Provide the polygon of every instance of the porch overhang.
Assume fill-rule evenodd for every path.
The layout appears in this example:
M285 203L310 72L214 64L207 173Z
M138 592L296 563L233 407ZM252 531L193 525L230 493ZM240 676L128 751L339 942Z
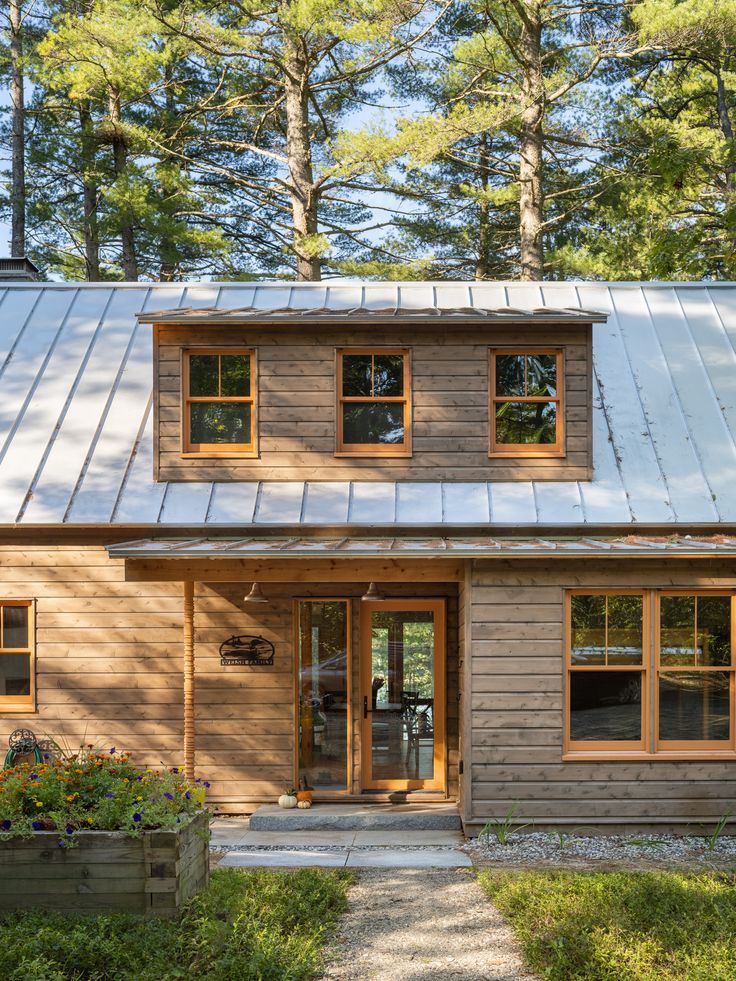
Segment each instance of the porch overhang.
M710 558L736 557L736 536L684 536L596 538L588 537L541 538L445 537L314 537L261 536L237 538L198 538L146 539L107 545L109 557L126 560L126 578L135 580L172 579L236 580L253 578L268 581L309 581L320 575L324 581L396 581L410 573L424 581L449 581L462 579L466 560L507 559L515 560L609 558L613 559Z

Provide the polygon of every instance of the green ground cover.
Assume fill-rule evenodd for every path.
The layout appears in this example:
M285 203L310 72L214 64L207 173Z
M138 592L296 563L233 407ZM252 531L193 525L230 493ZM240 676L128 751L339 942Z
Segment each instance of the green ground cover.
M583 873L562 871L490 872L480 871L478 880L517 933L528 968L551 981L690 981L732 981L736 976L736 875L730 873L630 872Z
M209 887L189 905L180 921L151 921L128 915L98 915L71 918L48 913L15 914L0 922L0 979L12 981L159 981L163 979L198 978L208 981L303 981L319 973L325 936L345 908L350 874L342 871L308 869L287 873L258 870L215 870Z

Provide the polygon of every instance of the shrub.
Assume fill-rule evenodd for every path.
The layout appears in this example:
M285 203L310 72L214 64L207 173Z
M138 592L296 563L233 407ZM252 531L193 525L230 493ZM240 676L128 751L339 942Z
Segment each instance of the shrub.
M90 746L72 755L39 763L24 763L0 772L0 840L31 836L37 831L56 831L59 835L58 843L62 848L73 845L80 830L120 831L135 837L145 830L175 828L185 815L193 815L204 806L207 783L201 780L189 783L178 768L160 770L144 769L132 763L128 754L118 752L114 746L106 753L95 752Z

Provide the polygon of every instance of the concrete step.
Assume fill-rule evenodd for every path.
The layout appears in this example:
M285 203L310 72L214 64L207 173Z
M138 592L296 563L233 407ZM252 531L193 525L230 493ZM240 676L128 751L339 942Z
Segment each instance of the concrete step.
M311 809L283 809L275 805L265 805L258 808L250 818L250 831L283 831L376 830L412 831L417 830L461 830L461 822L456 804L335 804L315 803Z

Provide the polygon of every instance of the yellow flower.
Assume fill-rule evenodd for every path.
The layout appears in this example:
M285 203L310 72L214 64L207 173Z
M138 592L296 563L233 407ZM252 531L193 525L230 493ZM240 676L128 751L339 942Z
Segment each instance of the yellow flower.
M44 807L43 806L42 802L38 801L35 801L35 806L38 808Z

